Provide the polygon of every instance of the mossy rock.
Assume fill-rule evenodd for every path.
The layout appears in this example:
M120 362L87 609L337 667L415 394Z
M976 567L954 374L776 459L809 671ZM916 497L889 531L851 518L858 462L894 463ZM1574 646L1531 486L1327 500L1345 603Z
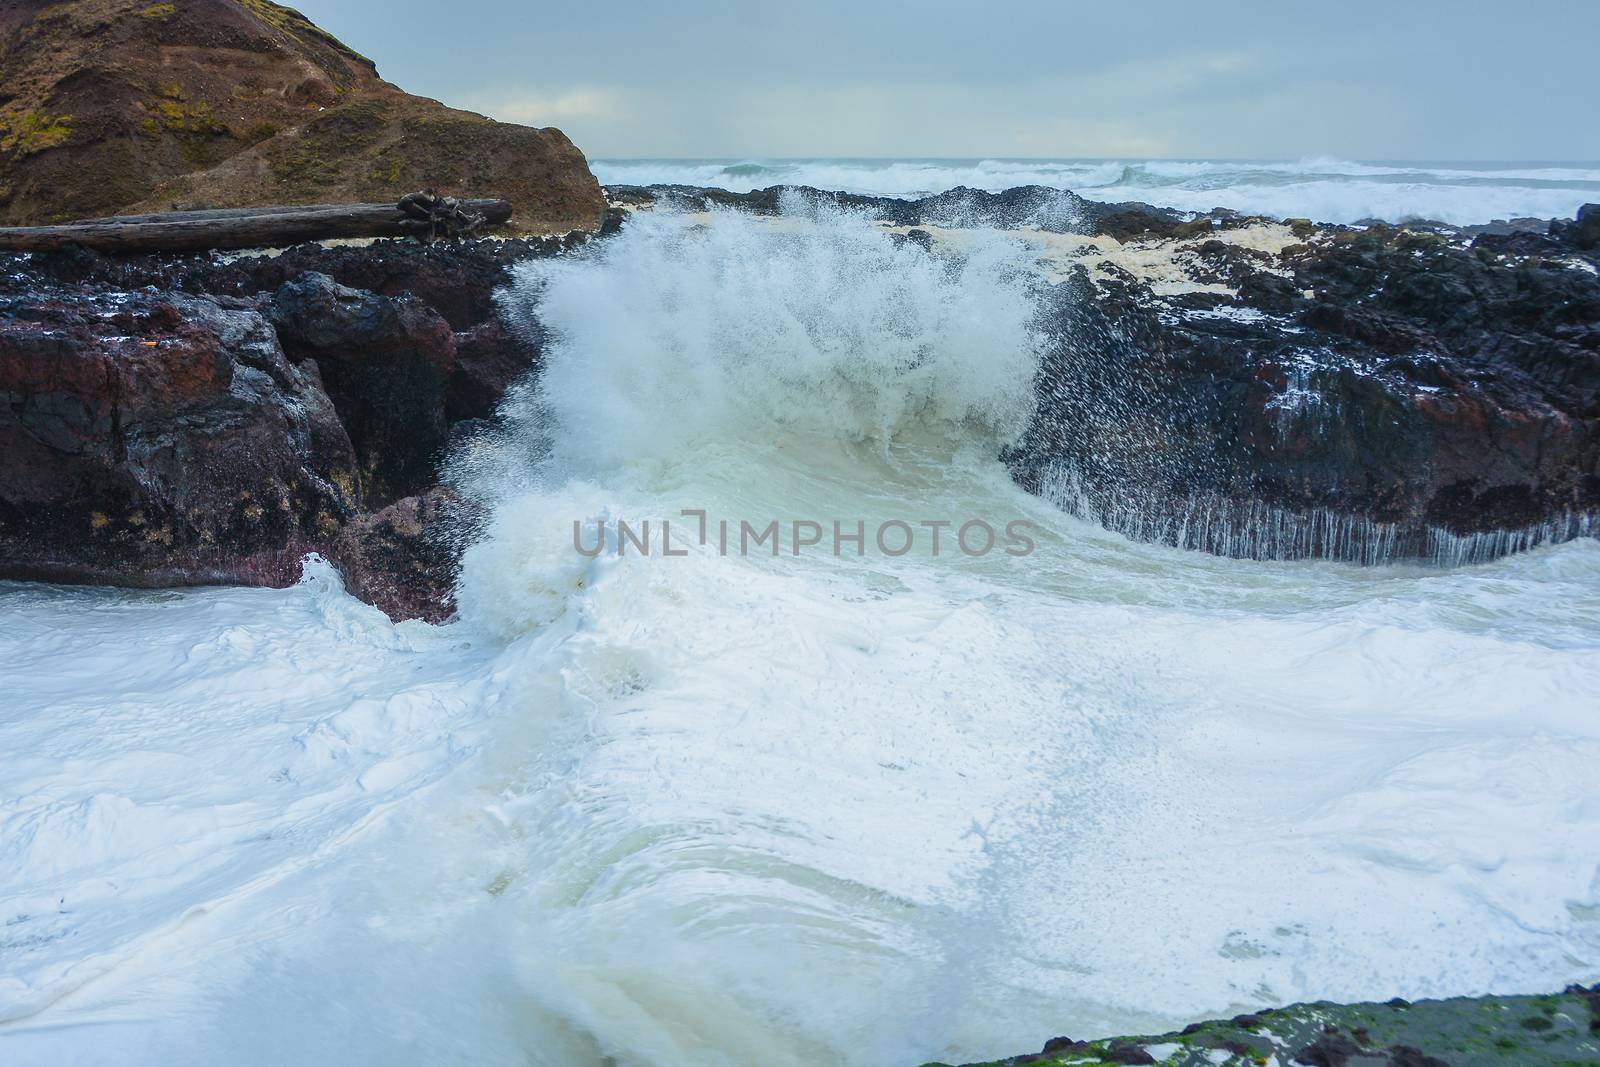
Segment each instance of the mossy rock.
M1267 1063L1440 1063L1453 1067L1600 1067L1600 1036L1590 1026L1600 1019L1600 992L1571 987L1563 994L1542 996L1458 998L1448 1000L1341 1005L1326 1003L1299 1004L1223 1021L1208 1021L1168 1034L1068 1043L1056 1038L1039 1052L967 1067L1019 1067L1024 1064L1069 1064L1081 1067L1140 1061L1150 1048L1177 1046L1161 1062L1166 1067L1251 1067Z
M269 166L274 179L295 191L340 182L347 178L353 160L370 150L387 128L390 120L388 110L378 105L361 102L344 106L319 116L301 127L269 156Z
M292 9L266 0L75 0L24 14L0 52L0 81L7 93L0 124L0 224L29 225L100 215L166 210L174 203L203 201L218 206L395 200L422 187L465 197L497 197L512 201L515 227L542 233L597 228L607 204L580 152L558 131L501 123L407 94L379 78L373 64Z
M26 111L11 118L0 118L0 151L11 152L26 156L62 146L71 138L73 131L71 115L48 115L40 111Z

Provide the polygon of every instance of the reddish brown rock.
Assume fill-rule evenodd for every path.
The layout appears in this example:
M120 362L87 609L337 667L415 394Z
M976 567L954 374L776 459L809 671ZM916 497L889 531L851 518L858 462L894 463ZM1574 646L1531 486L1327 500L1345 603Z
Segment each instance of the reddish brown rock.
M491 318L471 329L456 335L457 360L449 381L448 413L452 421L467 419L484 419L492 415L509 389L535 369L539 359L539 348L536 339L516 336L497 318Z
M454 613L454 589L462 547L470 529L470 510L461 498L445 487L435 487L419 495L404 498L379 511L359 517L347 525L334 546L333 557L345 579L347 590L358 598L378 607L395 620L419 618L431 622L442 622Z
M284 355L270 326L255 309L195 297L55 292L50 298L0 297L0 577L147 585L229 582L280 585L295 580L303 553L330 544L359 503L353 450L313 371L295 367Z
M514 257L557 252L563 242L493 241L434 246L386 242L379 252L306 246L280 257L106 257L85 253L0 257L0 576L139 585L180 585L213 582L282 585L296 580L304 552L320 551L344 569L352 591L398 618L446 618L455 560L469 528L449 492L435 486L450 433L484 425L509 385L535 365L538 342L514 337L493 314L491 294ZM395 289L387 295L341 286L313 267ZM410 280L465 320L457 333L435 305L397 283Z

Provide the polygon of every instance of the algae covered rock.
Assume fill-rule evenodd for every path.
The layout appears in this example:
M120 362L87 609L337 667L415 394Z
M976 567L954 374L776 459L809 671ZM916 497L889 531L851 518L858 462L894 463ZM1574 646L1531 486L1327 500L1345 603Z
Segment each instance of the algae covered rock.
M1570 987L1560 994L1541 996L1493 996L1341 1005L1323 1002L1293 1005L1219 1021L1200 1022L1168 1034L1087 1041L1053 1038L1040 1051L966 1067L1009 1067L1026 1064L1102 1067L1109 1064L1158 1063L1171 1067L1483 1067L1600 1067L1600 988Z

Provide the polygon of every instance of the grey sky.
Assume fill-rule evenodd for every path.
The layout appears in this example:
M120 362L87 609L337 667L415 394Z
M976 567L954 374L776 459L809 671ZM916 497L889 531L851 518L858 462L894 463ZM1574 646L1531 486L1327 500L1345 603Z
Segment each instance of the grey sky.
M1599 0L1318 0L1119 0L1035 2L956 0L623 1L561 5L495 0L288 0L377 63L381 74L409 90L505 119L561 127L589 156L1057 156L1246 157L1471 160L1600 160Z

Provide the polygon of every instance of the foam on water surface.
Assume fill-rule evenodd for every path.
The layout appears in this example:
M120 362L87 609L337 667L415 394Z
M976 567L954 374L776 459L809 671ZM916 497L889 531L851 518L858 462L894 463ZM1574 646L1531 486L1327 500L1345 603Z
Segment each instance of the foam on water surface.
M1586 539L1459 571L1230 560L1127 541L1017 490L994 455L1026 422L1034 363L1032 248L1001 234L977 235L958 257L914 254L865 221L819 213L787 227L717 212L703 218L643 217L591 254L529 265L508 300L551 330L544 378L512 399L505 433L456 458L457 474L495 507L488 536L467 555L457 623L394 627L344 595L321 568L296 589L137 594L8 587L0 597L0 655L11 685L0 730L1 912L0 1058L8 1063L427 1062L572 1065L903 1064L1002 1055L1060 1033L1153 1032L1192 1018L1297 1000L1540 990L1600 976L1600 805L1591 770L1600 758L1600 545ZM575 553L571 525L678 517L686 507L734 519L1029 521L1038 546L1031 555L721 553L685 535L683 557Z

